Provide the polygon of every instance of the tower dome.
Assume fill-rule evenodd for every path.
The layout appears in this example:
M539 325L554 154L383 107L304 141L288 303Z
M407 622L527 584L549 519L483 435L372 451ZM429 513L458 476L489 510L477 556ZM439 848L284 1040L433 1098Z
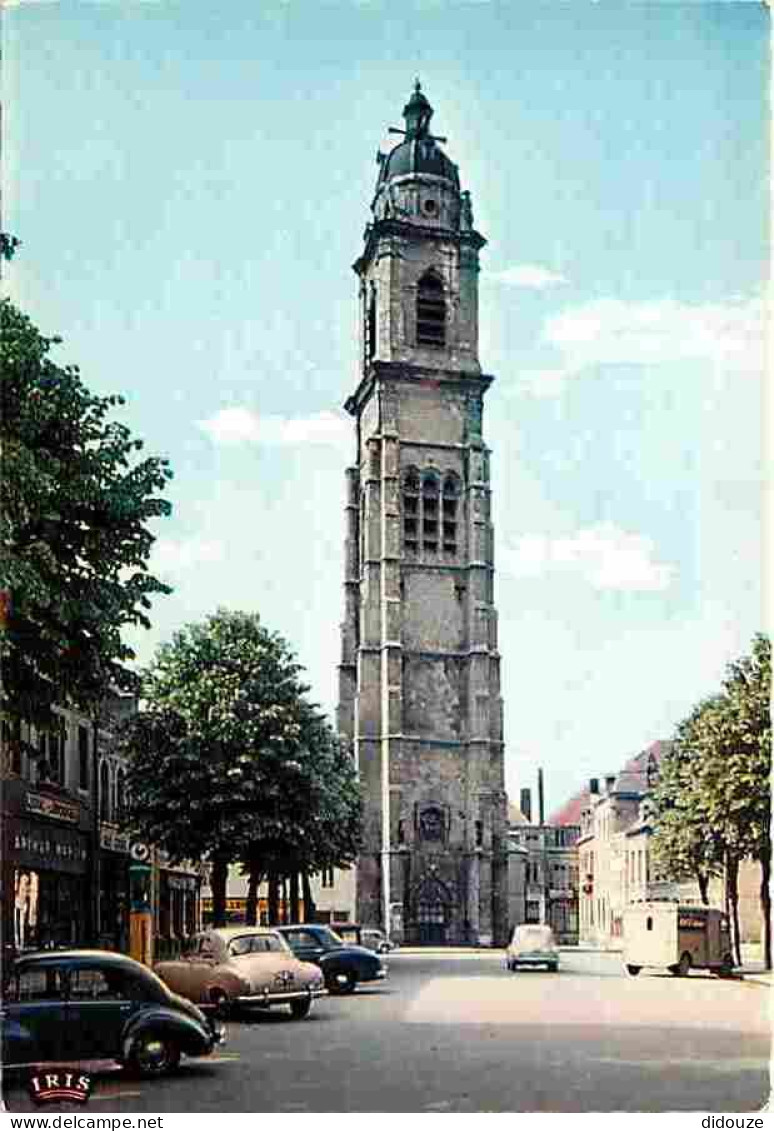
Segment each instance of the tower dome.
M405 139L386 155L380 155L381 166L377 184L377 191L393 178L416 174L427 174L439 177L451 182L458 191L460 185L458 168L443 151L437 142L446 140L432 136L428 131L433 112L433 108L422 91L420 82L417 78L413 92L402 113L406 124L404 132Z

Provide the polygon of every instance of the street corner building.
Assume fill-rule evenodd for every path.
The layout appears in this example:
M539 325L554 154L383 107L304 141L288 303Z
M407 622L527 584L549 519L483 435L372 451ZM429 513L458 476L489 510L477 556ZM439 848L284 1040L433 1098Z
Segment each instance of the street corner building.
M470 193L461 190L459 172L429 128L433 110L418 82L404 109L403 139L387 154L378 154L379 170L363 252L353 267L359 279L361 343L359 384L345 404L355 423L356 464L347 470L345 592L338 727L355 752L364 798L363 843L357 867L357 915L362 924L383 926L396 941L412 944L503 945L507 933L508 867L507 807L496 612L493 601L493 530L491 522L490 453L483 439L483 401L493 377L482 372L478 357L478 256L486 241L475 228Z

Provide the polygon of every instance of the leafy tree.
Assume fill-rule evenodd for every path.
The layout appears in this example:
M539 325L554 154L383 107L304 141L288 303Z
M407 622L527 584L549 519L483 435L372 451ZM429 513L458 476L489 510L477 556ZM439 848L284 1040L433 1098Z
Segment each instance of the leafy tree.
M262 878L268 879L270 894L270 919L275 922L278 916L278 880L288 880L290 890L290 914L293 921L299 918L299 879L302 886L306 919L313 918L314 908L309 881L311 875L326 868L342 867L354 861L358 852L361 814L359 789L351 757L337 739L324 717L307 704L302 704L302 741L276 800L274 811L261 822L242 859L243 867L250 877L247 921L256 922L258 884Z
M699 870L706 875L720 863L724 866L737 960L739 962L738 878L740 862L748 856L760 861L762 868L761 901L764 929L764 954L767 968L771 968L771 912L769 899L771 814L770 809L771 741L769 705L771 682L771 645L766 636L756 636L750 655L729 666L721 694L702 702L678 728L672 752L662 763L662 781L655 795L658 809L653 855L658 865L675 877Z
M260 850L261 868L290 873L286 859L307 860L308 845L343 862L340 842L333 834L328 816L336 790L357 810L353 765L343 761L328 726L306 700L299 667L283 637L264 628L257 615L220 610L201 624L189 625L159 649L142 683L146 707L125 725L120 741L129 759L129 828L167 851L174 861L204 858L211 860L214 922L224 923L228 865L244 861L255 871Z
M708 890L711 877L718 874L723 864L722 846L718 838L703 820L696 806L693 734L704 705L700 705L679 727L674 740L660 761L658 782L653 795L655 811L652 847L653 865L656 874L674 878L693 877L697 882L703 903L708 905Z
M0 661L2 665L2 715L16 725L23 719L44 728L52 725L51 704L65 700L84 706L99 698L108 684L129 687L133 677L123 664L134 656L120 636L126 625L149 625L150 596L170 590L148 573L147 562L154 539L146 523L169 513L170 504L158 496L172 476L165 459L136 459L143 442L133 438L126 426L112 419L113 410L124 403L120 396L95 396L82 383L77 366L58 366L49 355L58 338L44 338L28 318L7 300L0 303L0 457L2 461L2 509L0 515ZM17 241L5 235L0 252L8 259Z

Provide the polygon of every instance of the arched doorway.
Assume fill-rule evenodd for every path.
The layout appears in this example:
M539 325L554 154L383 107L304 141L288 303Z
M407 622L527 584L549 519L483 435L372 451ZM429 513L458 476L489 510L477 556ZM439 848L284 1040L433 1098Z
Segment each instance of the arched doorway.
M433 875L425 878L420 884L415 897L415 921L419 945L441 945L446 944L451 915L451 897L445 885Z

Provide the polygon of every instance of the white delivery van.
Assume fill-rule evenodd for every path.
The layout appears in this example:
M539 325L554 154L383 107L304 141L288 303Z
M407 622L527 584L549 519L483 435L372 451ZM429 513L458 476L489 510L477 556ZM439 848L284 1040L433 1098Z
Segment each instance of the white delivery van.
M733 971L734 965L728 919L725 913L719 909L700 906L688 906L673 902L652 901L633 904L625 909L623 919L624 964L629 975L638 975L643 968L665 969L674 974L686 976L692 968L712 970L725 976Z

